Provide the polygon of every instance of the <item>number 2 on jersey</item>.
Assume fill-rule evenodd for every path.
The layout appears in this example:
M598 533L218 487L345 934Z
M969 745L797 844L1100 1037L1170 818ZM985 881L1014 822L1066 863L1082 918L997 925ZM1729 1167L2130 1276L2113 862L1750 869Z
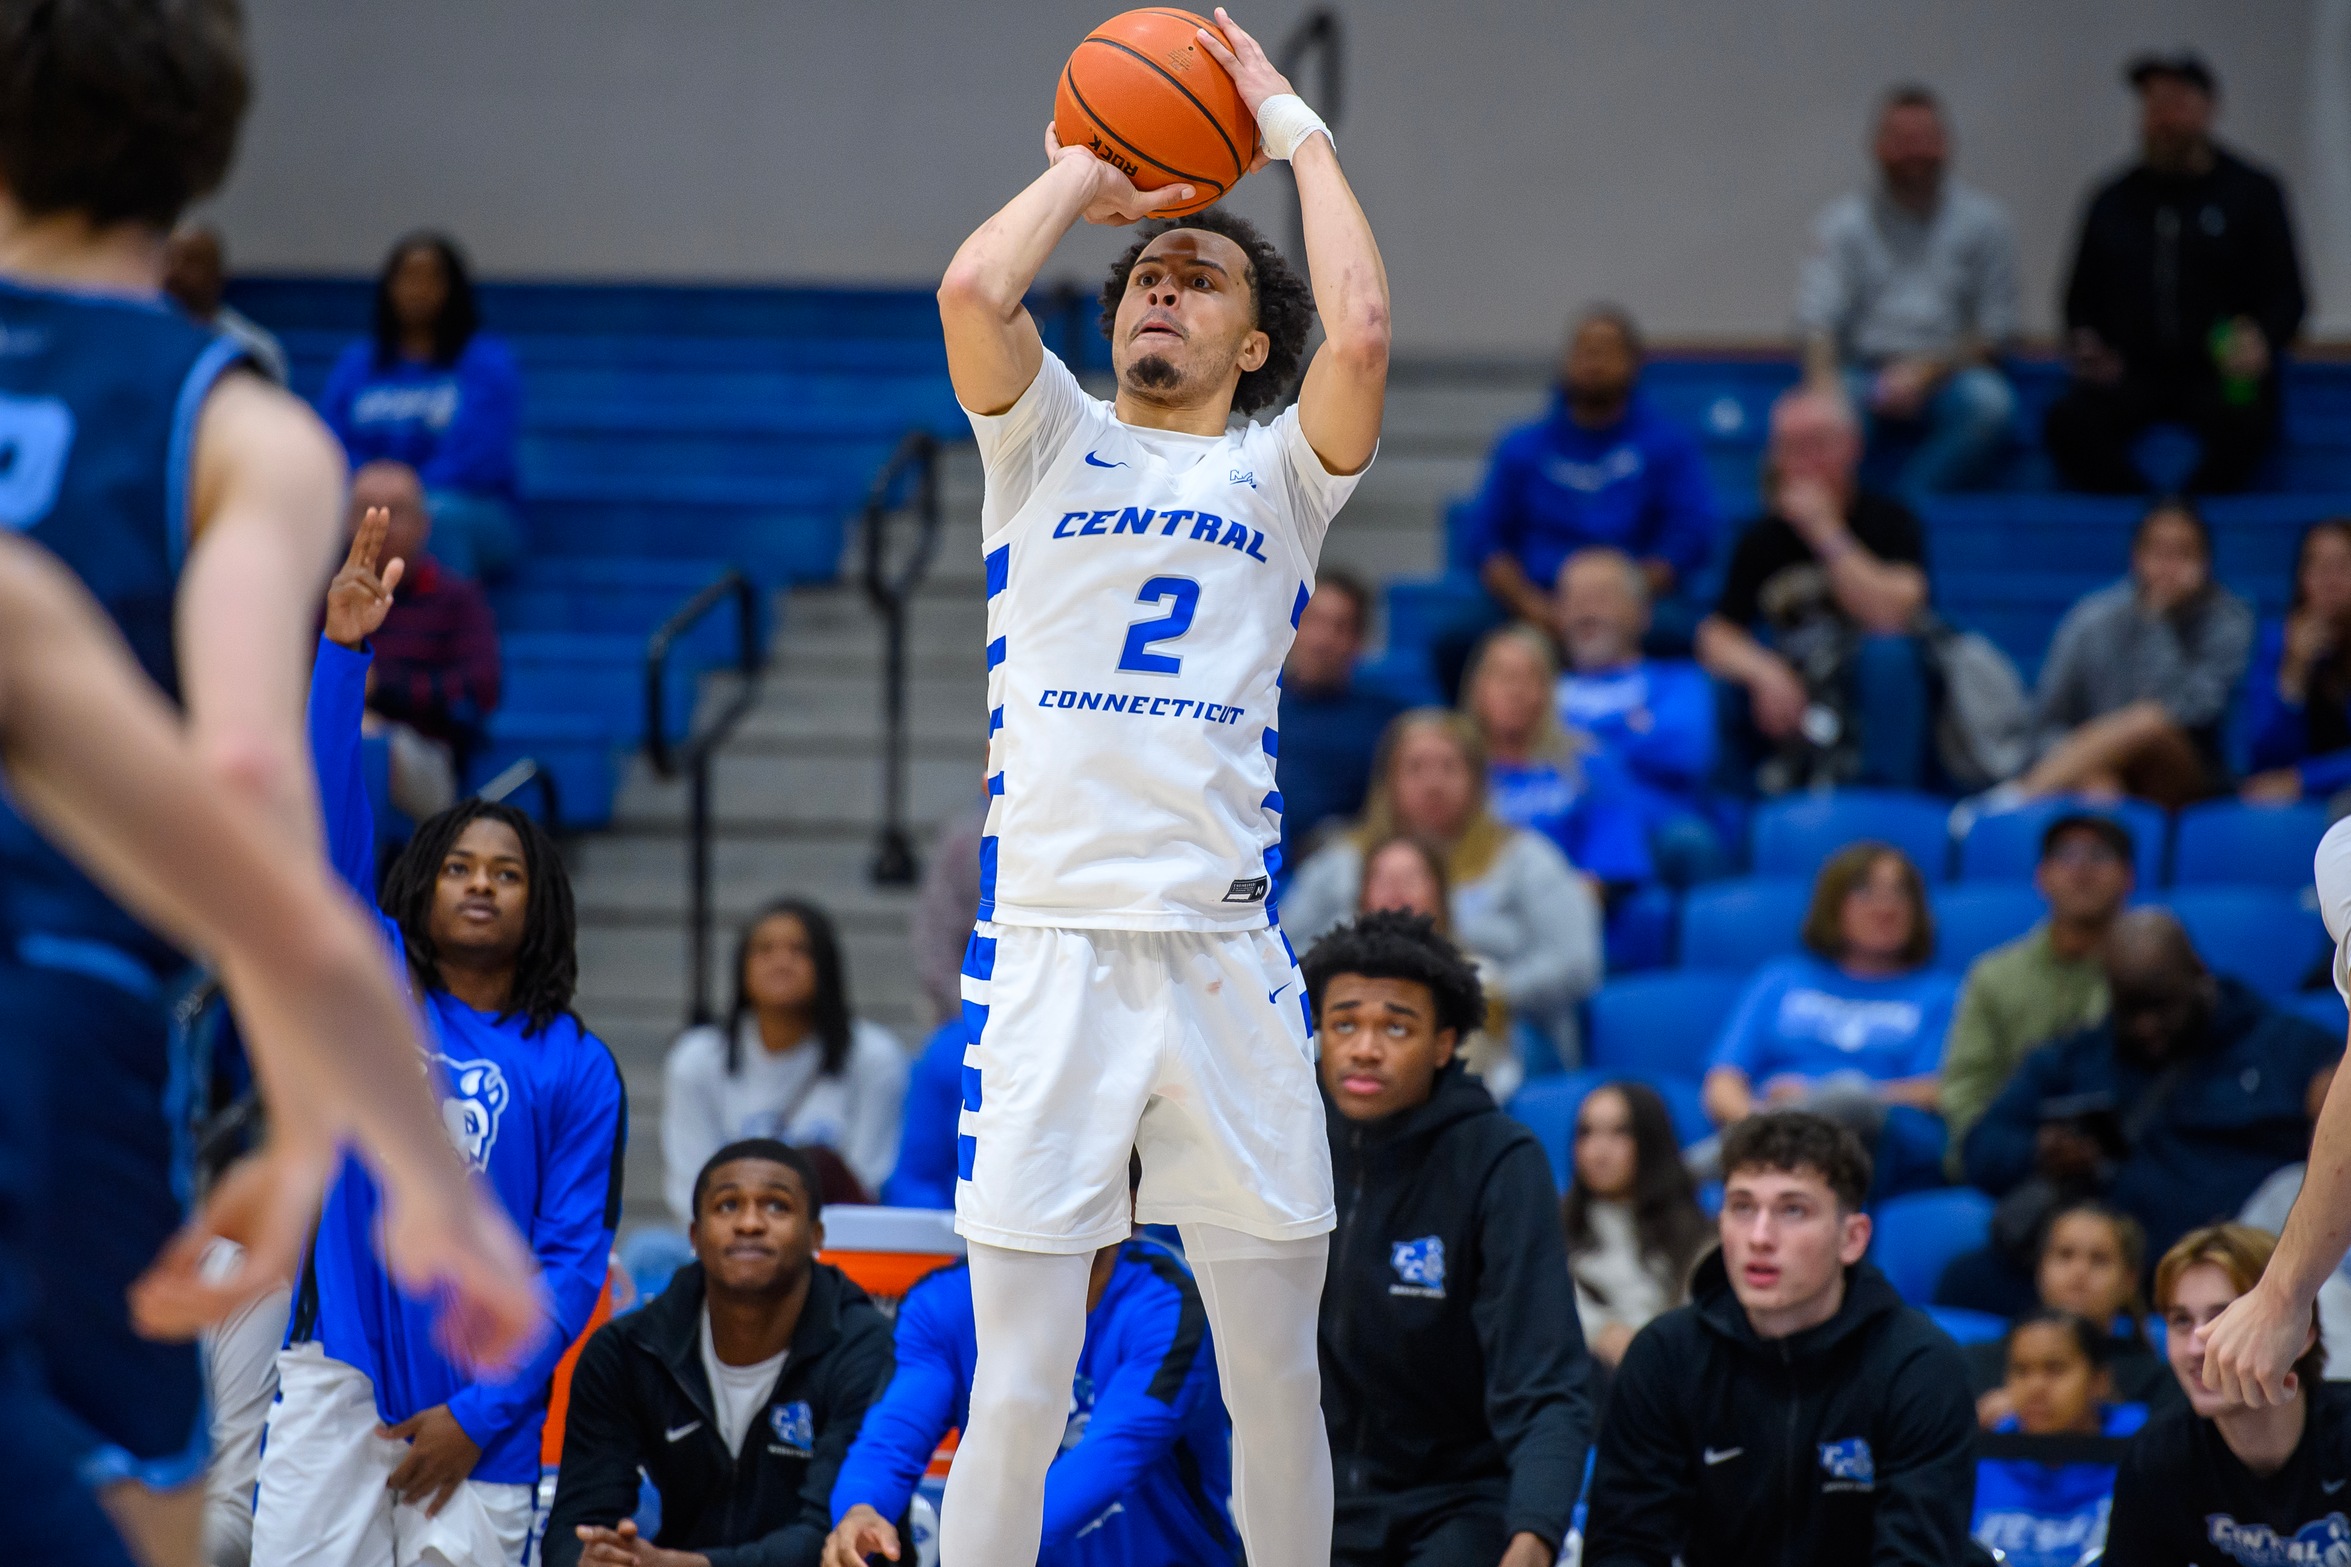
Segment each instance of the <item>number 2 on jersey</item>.
M1179 639L1190 629L1196 613L1200 592L1199 585L1191 579L1173 576L1156 576L1144 581L1135 601L1148 604L1173 600L1171 609L1159 618L1135 622L1129 627L1118 664L1118 670L1173 676L1180 672L1181 657L1148 651L1151 644Z

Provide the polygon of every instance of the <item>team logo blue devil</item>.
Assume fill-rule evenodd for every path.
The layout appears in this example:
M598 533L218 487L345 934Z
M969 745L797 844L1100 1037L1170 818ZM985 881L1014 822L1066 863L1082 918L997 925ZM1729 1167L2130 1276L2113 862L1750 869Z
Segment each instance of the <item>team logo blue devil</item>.
M809 1456L813 1453L814 1431L811 1406L806 1401L795 1401L770 1407L769 1421L777 1442L796 1456Z
M2351 1521L2338 1511L2300 1527L2291 1537L2281 1537L2267 1523L2241 1524L2227 1514L2207 1515L2207 1527L2211 1543L2243 1567L2351 1567Z
M442 1071L448 1089L440 1107L448 1134L476 1172L486 1171L494 1147L502 1116L512 1097L510 1088L498 1064L487 1060L458 1061L442 1053L432 1058Z
M1403 1284L1441 1291L1445 1281L1445 1253L1441 1237L1429 1236L1413 1240L1392 1243L1391 1264L1398 1278Z
M1819 1445L1820 1467L1830 1481L1839 1481L1858 1487L1868 1487L1874 1485L1874 1459L1867 1439L1855 1437Z

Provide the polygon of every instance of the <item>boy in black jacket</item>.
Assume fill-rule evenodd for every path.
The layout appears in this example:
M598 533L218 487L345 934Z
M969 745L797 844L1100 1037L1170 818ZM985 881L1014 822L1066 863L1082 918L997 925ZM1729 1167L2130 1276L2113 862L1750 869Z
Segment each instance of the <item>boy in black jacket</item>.
M584 1347L574 1373L558 1488L543 1538L543 1567L816 1567L830 1524L829 1498L835 1476L868 1407L892 1374L892 1336L888 1320L854 1283L814 1257L823 1244L818 1178L804 1154L770 1139L750 1139L720 1148L696 1178L690 1232L697 1258L646 1306L601 1328ZM662 1523L655 1541L642 1540L628 1519L638 1507L640 1467L660 1493Z
M1810 1567L1814 1564L1940 1567L1967 1560L1974 1487L1974 1412L1964 1363L1955 1345L1864 1261L1871 1221L1859 1208L1871 1180L1870 1160L1851 1132L1815 1114L1782 1112L1749 1116L1723 1138L1722 1248L1698 1267L1691 1304L1660 1316L1634 1338L1617 1373L1598 1446L1583 1556L1584 1567L1719 1567Z
M1454 1054L1458 1040L1484 1020L1484 1002L1475 971L1423 916L1372 914L1323 938L1302 966L1318 1030L1339 1215L1319 1317L1322 1400L1335 1458L1336 1500L1333 1563L1343 1567L1551 1567L1578 1497L1592 1426L1587 1370L1550 1169L1532 1134L1502 1113Z

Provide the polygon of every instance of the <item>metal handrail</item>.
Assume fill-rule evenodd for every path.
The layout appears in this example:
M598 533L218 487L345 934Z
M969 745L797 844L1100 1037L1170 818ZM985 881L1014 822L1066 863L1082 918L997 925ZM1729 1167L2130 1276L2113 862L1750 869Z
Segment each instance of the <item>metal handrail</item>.
M543 816L550 832L561 832L562 820L560 793L555 777L534 757L527 756L517 760L476 790L477 798L493 802L504 802L525 786L535 786L539 793Z
M710 760L755 701L761 666L758 591L740 568L729 568L671 615L647 640L645 704L648 758L658 776L667 779L686 772L689 782L689 949L691 1001L687 1021L697 1025L711 1022L708 963L711 917ZM737 611L739 687L728 702L706 725L673 748L668 737L667 690L670 655L676 643L712 611L731 602Z
M1344 73L1344 28L1337 10L1326 7L1307 13L1271 55L1279 71L1295 83L1311 54L1317 56L1320 80L1310 100L1326 124L1336 129L1342 117ZM1294 255L1302 264L1305 258L1304 219L1296 203L1295 174L1286 162L1280 165L1292 188Z
M910 430L872 481L861 516L865 595L884 621L883 817L869 874L878 885L911 885L919 878L920 868L907 827L906 622L908 606L928 571L941 528L938 438L926 429ZM887 567L887 533L903 483L911 474L916 482L911 502L920 528L914 543L893 572Z

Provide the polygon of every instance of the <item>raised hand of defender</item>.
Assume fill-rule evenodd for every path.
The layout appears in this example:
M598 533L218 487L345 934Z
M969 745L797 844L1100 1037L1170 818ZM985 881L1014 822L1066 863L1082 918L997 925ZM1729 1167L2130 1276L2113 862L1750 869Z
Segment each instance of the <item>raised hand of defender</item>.
M374 507L366 510L354 535L345 561L329 584L325 635L337 644L355 650L383 623L391 606L395 589L405 573L405 561L397 558L377 569L390 521L389 508Z
M1083 214L1086 222L1108 226L1124 226L1152 216L1162 209L1189 201L1195 192L1191 185L1175 184L1148 191L1138 190L1124 173L1083 147L1066 147L1059 141L1057 127L1049 121L1045 133L1045 149L1050 165L1081 161L1093 171L1094 187Z
M1296 91L1288 80L1274 65L1258 41L1234 22L1222 6L1215 10L1216 29L1199 29L1195 36L1231 75L1246 107L1254 117L1267 99ZM1261 141L1248 173L1263 168L1270 161Z

